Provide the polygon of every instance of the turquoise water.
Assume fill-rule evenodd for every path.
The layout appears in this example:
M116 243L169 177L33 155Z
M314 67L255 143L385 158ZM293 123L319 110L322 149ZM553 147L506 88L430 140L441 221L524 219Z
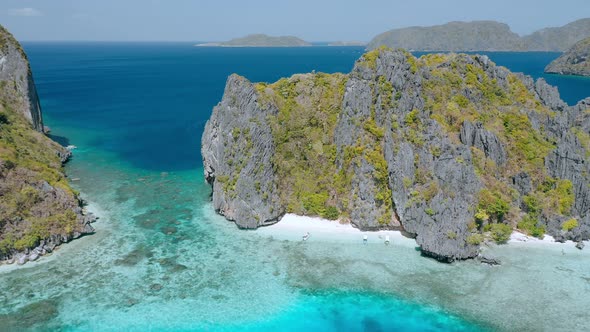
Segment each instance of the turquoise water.
M239 230L211 210L208 186L204 183L199 152L201 132L212 107L221 99L226 76L235 71L254 81L271 81L294 73L311 71L348 72L362 52L361 48L247 49L194 48L187 44L32 44L24 45L32 63L47 122L58 141L79 146L67 168L68 175L101 218L96 225L97 233L69 244L51 256L17 270L12 267L0 268L0 330L127 331L252 330L391 331L580 330L585 326L590 288L590 268L588 251L579 252L571 246L516 245L486 248L506 262L501 267L491 268L472 261L447 265L421 257L411 240L386 247L376 242L368 245L347 241L290 241L280 234ZM564 78L564 90L579 86L575 79ZM525 63L523 55L515 54L515 59ZM544 61L556 56L545 54Z

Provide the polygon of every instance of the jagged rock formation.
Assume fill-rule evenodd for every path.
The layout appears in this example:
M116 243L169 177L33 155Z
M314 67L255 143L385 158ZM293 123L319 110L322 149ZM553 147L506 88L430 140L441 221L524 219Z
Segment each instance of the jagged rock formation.
M253 34L244 37L238 38L223 42L217 43L211 43L196 45L199 46L213 46L236 47L295 47L310 46L312 44L294 36L270 36L263 34Z
M276 114L277 108L262 109L258 102L258 97L251 83L236 75L232 75L228 80L222 102L214 108L212 116L205 128L202 151L204 159L209 160L205 165L205 178L213 187L213 204L215 209L242 228L254 228L276 222L285 211L279 203L274 172L272 166L272 158L275 153L271 129L264 125L267 116Z
M565 75L571 75L590 76L590 38L587 38L577 43L570 49L558 58L549 64L545 69L545 73L553 73Z
M229 78L222 102L215 108L203 134L202 149L206 178L213 188L213 203L216 210L241 227L252 228L275 222L286 212L346 220L362 230L400 229L415 237L424 254L446 261L476 257L481 243L487 239L505 243L514 227L534 236L541 236L546 232L561 240L578 240L590 238L590 201L587 154L590 150L590 98L570 108L561 100L555 88L497 66L485 56L457 54L429 54L418 59L406 52L381 48L363 55L349 75L318 73L292 76L272 84L253 84L235 75Z
M69 185L63 172L62 165L69 158L71 153L44 135L41 110L33 78L26 55L19 44L9 32L0 26L0 261L23 264L29 260L35 260L54 249L62 243L95 231L90 225L96 218L83 212L82 204L77 194Z
M418 51L565 51L577 42L590 36L590 19L582 19L560 27L543 29L526 36L522 37L511 31L508 25L492 21L456 22L451 22L446 24L428 27L413 27L391 30L378 35L369 42L367 49L375 49L382 45L394 48L403 48Z

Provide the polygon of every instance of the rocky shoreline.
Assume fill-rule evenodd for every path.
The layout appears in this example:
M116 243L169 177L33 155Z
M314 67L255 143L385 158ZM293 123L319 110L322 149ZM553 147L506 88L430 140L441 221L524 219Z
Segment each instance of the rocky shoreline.
M60 145L47 136L48 128L44 126L41 107L29 61L21 45L4 27L0 26L0 263L16 263L21 265L52 252L60 245L87 234L91 234L95 231L91 225L97 218L93 215L84 211L84 203L69 183L63 167L72 155L71 150Z
M86 211L84 207L86 203L82 198L76 197L79 205L73 209L77 219L79 226L76 230L68 234L51 234L48 238L42 239L36 247L32 248L28 248L22 251L14 251L4 255L0 255L0 265L10 265L12 264L23 265L27 263L36 261L43 256L50 254L63 244L71 242L73 240L78 239L86 235L94 234L95 230L91 224L100 219L92 213ZM63 164L68 162L72 155L71 151L66 149L57 152ZM58 194L57 189L53 187L46 182L41 185L40 191L50 194Z
M563 75L590 76L590 38L586 38L576 44L558 58L549 64L545 69L545 73L550 73Z

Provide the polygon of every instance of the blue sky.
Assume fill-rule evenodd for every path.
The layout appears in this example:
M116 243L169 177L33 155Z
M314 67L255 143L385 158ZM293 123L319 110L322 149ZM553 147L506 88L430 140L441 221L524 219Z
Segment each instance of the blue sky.
M310 41L353 40L367 41L377 34L390 29L415 25L433 25L455 20L495 20L509 24L514 32L526 34L543 27L560 26L580 18L590 17L590 0L388 0L295 0L219 0L211 1L189 0L0 0L0 23L6 26L19 40L97 40L120 41L218 41L253 33L265 33L275 35L295 35Z

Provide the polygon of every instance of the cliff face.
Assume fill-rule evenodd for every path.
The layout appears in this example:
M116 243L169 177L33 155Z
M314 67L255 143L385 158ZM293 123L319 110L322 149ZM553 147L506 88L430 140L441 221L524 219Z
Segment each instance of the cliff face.
M0 81L5 82L2 88L2 96L5 100L10 98L13 94L19 97L10 101L16 111L20 112L24 117L30 121L34 129L43 132L43 120L39 101L31 70L25 53L20 45L8 31L4 27L0 26Z
M369 50L378 48L383 45L389 47L420 51L565 51L577 42L590 36L590 19L582 19L560 27L548 28L537 31L529 35L522 37L511 31L506 24L491 21L453 22L441 25L426 27L413 27L391 30L378 35L366 46Z
M276 222L284 211L279 202L274 171L272 165L272 160L275 150L272 134L266 119L278 111L276 107L262 107L252 84L237 75L232 75L228 80L222 102L214 108L212 115L206 126L203 136L202 154L204 159L205 175L206 179L213 187L213 204L215 209L242 228L254 228Z
M590 76L590 38L587 38L577 43L570 49L558 58L552 62L545 68L545 72L566 75L571 75Z
M44 135L41 111L28 61L20 45L5 29L0 27L0 261L24 263L29 260L35 260L40 256L52 251L57 245L94 231L90 224L96 219L91 215L85 215L77 193L70 188L61 166L70 156L70 152Z
M415 237L424 254L446 261L475 257L482 241L505 242L514 227L537 237L546 232L561 240L578 240L590 238L590 204L588 170L586 155L590 147L590 122L587 111L590 99L570 108L559 97L556 90L544 82L513 74L482 56L432 54L418 59L406 52L379 49L368 53L358 60L350 74L314 74L298 75L270 84L253 84L236 76L230 77L222 102L216 107L203 135L203 155L206 177L213 188L213 202L216 210L241 226L251 228L274 222L285 212L346 220L363 230L400 229Z

